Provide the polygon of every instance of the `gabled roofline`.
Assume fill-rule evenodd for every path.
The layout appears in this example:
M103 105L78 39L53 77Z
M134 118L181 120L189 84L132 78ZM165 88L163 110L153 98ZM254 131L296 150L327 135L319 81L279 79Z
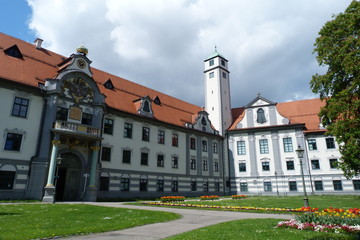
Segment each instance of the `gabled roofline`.
M259 94L258 95L258 96L248 104L244 107L247 108L252 108L252 106L250 106L259 100L262 100L269 103L268 105L275 105L278 103L274 102L273 102L263 97ZM266 105L262 105L260 106L265 106ZM258 107L259 107L259 106L255 106Z

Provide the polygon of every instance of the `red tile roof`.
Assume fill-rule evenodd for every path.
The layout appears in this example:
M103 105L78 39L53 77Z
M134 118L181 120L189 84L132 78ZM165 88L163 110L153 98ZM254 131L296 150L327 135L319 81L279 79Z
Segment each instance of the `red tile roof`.
M304 130L307 132L313 132L326 131L319 128L320 123L320 119L318 115L320 111L321 107L325 106L325 102L324 102L317 98L318 99L313 99L296 101L279 103L278 102L276 106L279 113L283 116L289 119L290 124L305 124L306 129ZM243 107L241 108L236 108L232 109L233 120L234 119L233 123L228 130L237 130L236 125L244 118L245 114L245 108Z
M106 104L110 107L122 111L138 115L136 107L133 101L138 99L147 95L152 99L159 97L161 105L152 104L154 115L154 119L167 123L179 126L183 126L188 122L192 123L195 115L202 110L201 107L191 104L165 94L143 86L119 77L94 68L90 68L93 74L93 78L97 84L100 90L106 97ZM46 78L52 78L56 76L59 69L57 65L67 58L45 49L36 49L35 45L7 35L0 32L0 79L4 79L31 86L37 87L39 82L44 83ZM6 55L3 51L15 45L18 47L24 58L20 59ZM114 86L113 90L107 89L102 85L110 78Z

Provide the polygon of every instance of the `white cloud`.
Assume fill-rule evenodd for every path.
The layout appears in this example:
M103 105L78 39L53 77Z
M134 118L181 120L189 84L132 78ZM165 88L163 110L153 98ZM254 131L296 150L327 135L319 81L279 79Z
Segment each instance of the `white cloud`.
M83 1L77 0L28 0L33 12L29 27L34 30L48 48L67 56L74 52L77 45L83 42L89 49L89 57L93 62L93 66L198 105L203 106L203 60L213 52L215 44L218 47L218 51L228 59L231 73L232 107L247 105L259 91L265 97L276 102L313 97L308 84L313 74L321 69L315 64L315 58L312 54L313 44L322 25L334 14L344 11L351 1L325 0L305 0L301 1L261 0L252 1L240 0L225 0L220 2L216 0L94 0Z

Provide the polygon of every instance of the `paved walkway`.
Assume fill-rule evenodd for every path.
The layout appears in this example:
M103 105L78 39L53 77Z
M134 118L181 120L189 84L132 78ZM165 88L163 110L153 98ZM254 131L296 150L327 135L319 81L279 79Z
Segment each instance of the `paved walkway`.
M74 240L90 239L97 240L156 240L165 238L174 235L211 225L239 219L262 218L291 219L292 215L278 214L272 214L252 213L225 211L217 211L205 210L187 209L171 208L131 205L125 205L121 203L88 202L86 204L101 206L148 210L163 211L175 213L182 215L182 218L167 222L150 224L123 230L94 234L67 238L63 239Z

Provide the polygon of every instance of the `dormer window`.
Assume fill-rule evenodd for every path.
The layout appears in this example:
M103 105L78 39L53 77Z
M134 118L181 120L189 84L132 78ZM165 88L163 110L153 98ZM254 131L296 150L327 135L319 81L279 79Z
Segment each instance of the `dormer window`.
M111 79L109 79L104 83L104 87L108 89L113 90L114 89L114 85L112 83Z
M161 105L161 102L159 97L157 95L154 100L154 104L159 105Z
M138 113L142 115L144 115L148 117L153 117L153 112L151 104L152 101L150 97L148 96L146 96L138 100L135 102L140 101L140 105L138 109Z
M261 108L260 107L257 111L257 123L260 123L261 124L266 122L265 114L263 109Z
M145 100L143 104L142 111L147 112L149 113L150 111L150 106L149 101Z
M11 47L4 50L4 52L6 55L21 59L23 58L23 56L18 47L16 46L18 45L15 45L11 46Z

